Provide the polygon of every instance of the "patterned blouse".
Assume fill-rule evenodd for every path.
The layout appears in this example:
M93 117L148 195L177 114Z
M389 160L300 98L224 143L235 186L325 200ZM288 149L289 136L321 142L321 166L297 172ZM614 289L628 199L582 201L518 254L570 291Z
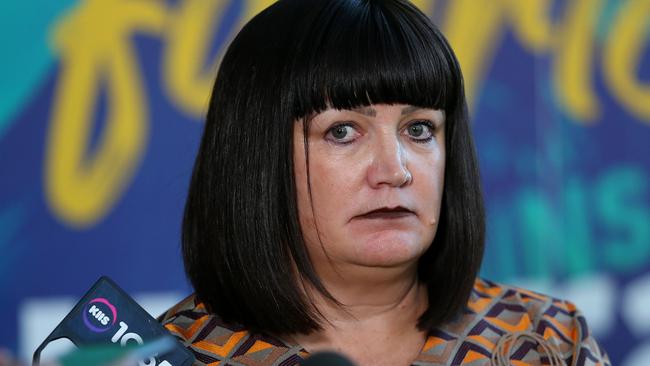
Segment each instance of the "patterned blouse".
M608 356L595 340L589 330L585 319L572 303L539 294L526 290L502 285L481 279L477 279L464 314L457 320L431 331L419 356L413 363L414 366L445 365L596 365L611 366ZM196 360L195 365L224 366L283 366L296 365L309 355L300 345L290 344L268 335L250 333L244 327L224 323L216 316L207 312L205 306L190 295L159 318L164 326L194 353Z

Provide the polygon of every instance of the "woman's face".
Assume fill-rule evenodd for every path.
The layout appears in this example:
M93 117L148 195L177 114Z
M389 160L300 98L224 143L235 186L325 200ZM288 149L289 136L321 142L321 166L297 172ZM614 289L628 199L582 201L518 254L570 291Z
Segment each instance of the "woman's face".
M309 130L309 168L311 188L311 200L309 196L302 123L296 123L294 129L294 160L300 221L308 251L317 270L327 262L338 266L351 265L370 267L392 267L415 263L426 250L435 236L439 216L444 180L445 158L445 114L439 110L425 109L408 105L386 105L382 104L348 110L329 109L312 118Z

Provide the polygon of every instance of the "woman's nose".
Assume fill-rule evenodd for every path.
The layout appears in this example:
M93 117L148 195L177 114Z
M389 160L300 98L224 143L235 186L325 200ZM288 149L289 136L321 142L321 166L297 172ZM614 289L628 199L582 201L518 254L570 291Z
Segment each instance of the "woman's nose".
M373 157L367 173L367 178L370 186L374 188L380 188L384 186L399 187L410 183L413 178L407 167L407 159L406 152L397 138L376 144L372 151Z

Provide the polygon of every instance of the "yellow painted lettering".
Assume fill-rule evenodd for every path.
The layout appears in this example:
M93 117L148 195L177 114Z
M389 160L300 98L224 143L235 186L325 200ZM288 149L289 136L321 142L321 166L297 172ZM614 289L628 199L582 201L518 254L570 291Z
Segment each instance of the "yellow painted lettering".
M449 2L444 28L444 32L459 60L464 76L466 93L469 105L473 104L477 92L480 88L480 83L487 68L491 64L496 46L503 36L503 25L506 10L502 1L492 0L489 6L479 6L475 0L455 0Z
M646 123L650 123L650 84L642 85L636 77L636 73L644 46L648 46L648 21L650 17L650 0L637 0L626 2L621 9L605 44L604 59L604 71L606 79L611 87L615 97L638 118Z
M551 44L552 38L552 34L551 30L553 26L550 16L550 10L551 2L548 0L508 0L507 2L509 19L516 34L524 46L530 47L532 51L537 52L547 51Z
M593 37L600 12L603 4L603 0L576 0L569 3L563 23L563 27L557 31L555 49L556 54L554 68L554 83L560 102L570 115L582 122L589 123L598 118L600 111L596 96L593 91L592 73L594 53L594 41Z
M246 0L245 2L246 6L243 18L242 19L242 23L248 22L250 19L275 2L275 0Z
M226 1L220 0L187 0L182 2L170 18L168 32L166 33L167 43L163 56L164 84L173 101L185 112L198 120L206 110L210 93L216 74L217 67L225 47L220 50L214 60L205 63L214 35L223 15L223 10L230 4ZM233 29L231 35L239 29Z
M436 4L436 0L412 0L412 3L417 7L424 13L430 16L435 8Z
M165 11L157 1L141 1L89 0L75 9L58 24L54 34L54 45L60 56L60 74L49 127L45 163L45 181L47 202L57 217L68 225L80 228L91 226L103 218L117 201L130 182L144 150L148 124L145 98L134 52L130 44L130 37L134 31L159 32L164 24ZM96 102L101 88L105 88L108 104L105 126L91 156L88 152Z

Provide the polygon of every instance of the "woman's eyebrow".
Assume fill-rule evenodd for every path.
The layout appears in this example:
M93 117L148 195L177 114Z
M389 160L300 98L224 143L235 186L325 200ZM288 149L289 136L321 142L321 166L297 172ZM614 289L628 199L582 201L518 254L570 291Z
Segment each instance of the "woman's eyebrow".
M401 112L401 115L405 115L421 109L422 109L421 107L413 106L407 106L409 107L404 107Z
M377 113L375 109L371 107L357 107L359 108L354 108L350 109L350 111L368 116L372 117L376 117Z

